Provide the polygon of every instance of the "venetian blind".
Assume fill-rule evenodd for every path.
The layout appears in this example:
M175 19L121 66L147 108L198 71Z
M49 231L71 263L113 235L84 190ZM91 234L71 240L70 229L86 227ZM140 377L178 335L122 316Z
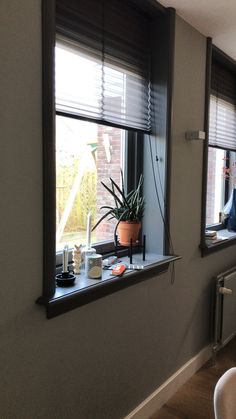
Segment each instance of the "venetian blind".
M56 19L57 40L56 57L56 109L61 112L101 123L103 122L123 128L132 128L148 132L151 126L150 115L150 83L149 76L150 70L149 35L150 19L129 0L57 0Z
M210 113L209 136L209 145L220 148L230 150L236 150L236 76L221 65L213 62L212 69L211 89L210 102Z

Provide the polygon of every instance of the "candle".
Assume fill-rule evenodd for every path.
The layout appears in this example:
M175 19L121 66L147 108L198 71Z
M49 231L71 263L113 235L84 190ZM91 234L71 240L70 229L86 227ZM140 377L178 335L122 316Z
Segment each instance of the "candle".
M89 212L87 218L87 249L90 249L91 245L91 212Z
M62 272L68 272L68 245L66 245L64 246L63 255L63 267Z

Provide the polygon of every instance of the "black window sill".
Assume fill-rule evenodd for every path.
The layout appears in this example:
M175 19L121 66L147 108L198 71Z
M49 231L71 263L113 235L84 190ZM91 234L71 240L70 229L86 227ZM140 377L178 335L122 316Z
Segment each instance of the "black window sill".
M73 286L64 288L62 287L57 287L54 296L48 300L41 296L36 302L46 307L47 318L52 318L56 316L113 293L140 282L149 279L147 272L151 272L154 275L167 271L170 263L179 259L179 256L163 256L151 254L146 254L146 259L144 262L141 255L137 254L133 257L133 264L143 265L143 269L134 271L126 271L122 277L111 276L111 270L103 270L102 280L93 280L86 277L84 273L76 276L76 280ZM124 257L121 261L127 264L129 263L129 257Z
M217 236L220 238L215 241L211 242L210 240L204 242L200 245L201 251L203 257L228 247L236 244L236 232L230 232L226 229L222 229L218 231L217 232Z

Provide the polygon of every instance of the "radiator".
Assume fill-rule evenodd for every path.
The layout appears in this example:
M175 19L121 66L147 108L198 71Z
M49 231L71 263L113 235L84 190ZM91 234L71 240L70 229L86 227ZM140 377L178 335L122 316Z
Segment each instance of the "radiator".
M215 305L214 328L214 341L213 350L216 351L229 342L236 334L236 267L231 269L220 274L215 277Z

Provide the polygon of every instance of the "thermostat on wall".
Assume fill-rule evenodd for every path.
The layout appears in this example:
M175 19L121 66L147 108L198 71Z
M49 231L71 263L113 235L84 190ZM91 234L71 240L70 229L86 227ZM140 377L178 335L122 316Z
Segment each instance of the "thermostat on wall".
M203 131L186 131L185 136L187 140L205 140L205 132Z

